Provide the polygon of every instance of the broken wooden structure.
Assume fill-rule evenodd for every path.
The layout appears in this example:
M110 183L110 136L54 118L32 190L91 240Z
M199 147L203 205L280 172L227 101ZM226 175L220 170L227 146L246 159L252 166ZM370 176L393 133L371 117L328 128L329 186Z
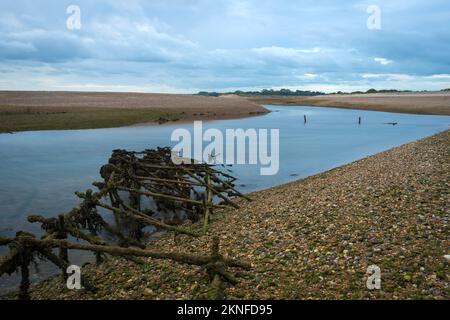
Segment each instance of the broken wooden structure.
M56 217L48 218L38 215L30 215L27 220L32 223L40 223L45 233L41 238L27 232L18 232L14 238L0 238L0 246L9 246L9 254L0 259L0 275L21 271L21 279L19 299L29 299L29 267L40 260L48 260L61 269L63 279L66 279L66 269L70 265L68 250L81 250L95 252L98 264L104 259L105 255L119 256L137 263L144 263L140 258L168 259L178 263L203 266L211 279L211 287L215 298L224 298L223 282L237 284L237 279L226 269L230 267L249 269L249 264L223 257L219 252L219 238L212 236L211 254L194 255L171 252L159 252L155 249L149 250L145 240L145 228L151 227L155 230L187 235L192 237L209 236L208 229L210 218L217 208L239 208L233 199L237 197L249 199L234 188L235 179L224 169L186 159L180 164L173 164L171 148L160 148L141 152L131 152L123 150L114 150L108 164L101 167L100 174L104 181L92 183L98 191L89 190L75 193L81 200L80 204L67 213ZM86 290L95 290L95 286L86 282L82 284ZM187 219L196 222L187 227L182 222ZM107 240L113 236L114 242Z

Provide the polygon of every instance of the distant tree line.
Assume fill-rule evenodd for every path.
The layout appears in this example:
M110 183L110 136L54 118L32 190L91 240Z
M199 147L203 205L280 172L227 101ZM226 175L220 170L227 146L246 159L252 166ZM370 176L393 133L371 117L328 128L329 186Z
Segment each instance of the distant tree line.
M204 96L208 96L217 97L223 94L220 93L214 92L213 92L200 91L197 95Z
M201 96L205 96L218 97L222 95L232 94L244 96L315 96L326 95L326 93L317 91L309 91L299 90L293 91L289 89L282 89L278 90L270 89L264 89L260 91L244 91L238 90L233 92L229 92L223 93L202 91L197 94ZM386 93L403 93L414 92L410 90L385 89L377 90L372 88L366 91L355 91L350 93L346 92L338 91L330 94L363 94ZM450 91L450 88L441 90L441 91L445 92Z
M213 96L215 97L226 94L246 95L259 96L257 95L266 96L313 96L324 95L327 93L315 91L307 91L299 90L293 91L289 89L282 89L278 90L270 89L264 89L260 91L243 91L239 90L232 92L220 93L214 92L210 92L202 91L198 93L198 95L205 96Z
M307 91L299 90L293 91L289 89L282 89L278 90L268 89L264 89L260 91L237 91L233 92L234 94L243 95L253 95L274 96L310 96L325 95L325 93L324 92L312 91Z
M349 93L352 94L364 94L383 93L394 93L409 92L413 92L410 90L404 90L388 89L384 89L378 90L374 89L370 89L366 91L356 91ZM350 94L348 93L344 93L339 91L338 94Z

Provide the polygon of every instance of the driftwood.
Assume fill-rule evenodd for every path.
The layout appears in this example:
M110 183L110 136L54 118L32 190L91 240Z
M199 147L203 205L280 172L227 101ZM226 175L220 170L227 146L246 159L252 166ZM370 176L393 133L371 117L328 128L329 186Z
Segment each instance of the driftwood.
M0 259L0 275L21 271L22 279L19 292L19 299L29 299L30 276L29 271L30 265L37 264L39 260L48 260L62 270L62 279L66 279L66 269L70 265L68 250L82 250L96 253L97 263L101 263L106 255L119 256L139 264L146 263L140 258L165 259L184 264L202 266L206 269L211 281L210 298L224 298L224 283L235 285L238 280L226 269L233 268L251 269L249 264L224 257L219 253L219 238L213 237L210 255L197 255L149 250L143 240L143 228L151 226L158 230L196 237L205 236L208 232L209 221L216 208L240 208L233 200L234 196L250 199L233 188L235 179L229 174L208 165L191 162L186 164L176 165L171 160L171 151L168 147L140 152L130 152L123 150L115 150L108 163L101 168L100 174L104 181L92 183L99 191L90 190L75 193L81 200L80 204L67 213L48 218L38 215L30 215L27 220L32 223L40 223L45 233L40 239L30 233L18 232L14 238L0 238L0 246L9 246L9 254ZM203 218L203 224L197 229L183 227L182 220L187 218L195 222ZM103 216L106 211L113 215L114 224L107 223ZM95 291L95 287L83 278L83 286L86 290ZM115 243L111 243L102 236L106 233L113 236ZM82 243L70 241L72 238L83 241ZM101 215L99 209L103 210Z

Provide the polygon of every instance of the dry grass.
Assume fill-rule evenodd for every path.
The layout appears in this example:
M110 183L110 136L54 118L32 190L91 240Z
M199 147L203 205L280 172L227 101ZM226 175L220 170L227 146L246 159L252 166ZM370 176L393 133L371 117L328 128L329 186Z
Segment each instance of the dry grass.
M267 110L255 103L239 97L206 97L190 95L153 94L137 93L94 93L72 92L24 92L2 91L0 95L0 132L11 131L43 130L56 129L78 129L122 126L157 121L161 119L170 121L196 119L200 120L234 118L243 117L267 112Z
M309 97L290 97L268 96L258 96L246 97L251 101L266 104L295 105L301 105L348 108L392 112L420 114L445 115L450 115L450 93L433 93L410 93L388 94L366 94L344 95L332 95Z

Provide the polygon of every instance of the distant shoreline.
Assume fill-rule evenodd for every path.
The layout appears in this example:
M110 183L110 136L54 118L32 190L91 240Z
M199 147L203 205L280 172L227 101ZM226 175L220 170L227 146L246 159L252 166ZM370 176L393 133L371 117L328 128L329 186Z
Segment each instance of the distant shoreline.
M269 112L261 104L284 105L315 106L428 115L450 115L450 93L445 92L405 93L347 94L335 94L315 96L283 96L239 95L229 94L217 97L182 94L128 93L113 92L15 91L0 91L0 133L11 133L25 131L56 130L108 128L139 125L161 124L171 122L184 122L196 120L210 120L235 119L265 114Z
M425 93L402 93L352 94L337 94L306 97L300 96L246 96L247 99L253 102L261 104L286 105L313 106L341 108L403 113L429 115L450 115L450 93L438 92L435 93L427 92Z
M209 120L240 118L264 114L268 112L265 108L258 104L238 96L206 97L195 95L138 93L90 92L55 92L33 91L0 91L0 133L10 133L24 131L53 130L82 129L109 128L126 126L147 123L159 124L176 121Z

